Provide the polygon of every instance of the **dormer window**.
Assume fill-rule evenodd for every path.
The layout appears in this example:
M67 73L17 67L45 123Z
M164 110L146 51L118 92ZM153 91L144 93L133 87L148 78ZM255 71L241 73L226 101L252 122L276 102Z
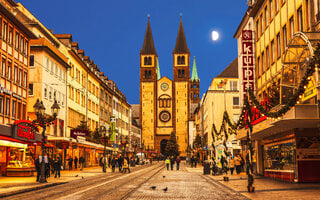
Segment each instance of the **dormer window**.
M147 56L149 57L144 57L144 65L152 65L152 60L151 56Z

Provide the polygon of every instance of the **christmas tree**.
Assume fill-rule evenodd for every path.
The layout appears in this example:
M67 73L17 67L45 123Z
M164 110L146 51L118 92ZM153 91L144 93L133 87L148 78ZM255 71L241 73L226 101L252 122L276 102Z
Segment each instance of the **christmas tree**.
M176 139L175 133L173 132L172 132L165 148L165 156L177 156L179 155L178 146Z

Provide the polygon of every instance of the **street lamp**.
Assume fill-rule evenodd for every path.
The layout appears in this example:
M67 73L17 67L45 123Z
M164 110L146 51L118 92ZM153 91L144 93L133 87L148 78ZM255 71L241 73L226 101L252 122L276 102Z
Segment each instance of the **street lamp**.
M107 131L105 126L100 126L99 131L100 133L101 131L104 135L104 149L103 158L104 156L103 161L103 172L106 173L106 131Z
M45 113L46 108L44 107L43 102L38 99L37 100L33 107L37 118L32 122L33 125L40 126L42 129L42 144L41 148L42 152L42 156L40 172L40 183L48 182L46 181L45 168L45 162L44 158L45 154L45 146L46 140L45 138L46 126L50 125L56 118L58 114L60 108L56 100L55 99L54 103L51 108L52 114L52 116L46 116Z

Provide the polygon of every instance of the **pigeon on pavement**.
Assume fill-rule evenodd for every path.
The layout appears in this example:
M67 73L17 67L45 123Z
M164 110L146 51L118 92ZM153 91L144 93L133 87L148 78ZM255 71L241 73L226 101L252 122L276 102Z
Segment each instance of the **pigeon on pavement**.
M156 189L156 186L151 186L150 188L154 190Z
M162 190L165 192L167 192L168 188L169 187L167 187Z
M163 176L164 179L166 176Z

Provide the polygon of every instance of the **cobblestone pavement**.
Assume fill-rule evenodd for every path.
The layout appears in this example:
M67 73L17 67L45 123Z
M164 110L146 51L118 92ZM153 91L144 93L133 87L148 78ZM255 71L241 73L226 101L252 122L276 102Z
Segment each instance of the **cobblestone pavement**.
M194 173L186 171L185 165L182 165L182 169L179 171L167 171L166 169L162 171L153 177L147 182L143 184L135 191L126 198L130 200L143 199L149 200L158 199L186 199L195 200L199 199L222 200L243 200L247 198L239 193L232 190L224 186L218 182L211 179L198 173ZM167 187L167 192L162 190ZM153 186L157 187L154 189L150 188Z

